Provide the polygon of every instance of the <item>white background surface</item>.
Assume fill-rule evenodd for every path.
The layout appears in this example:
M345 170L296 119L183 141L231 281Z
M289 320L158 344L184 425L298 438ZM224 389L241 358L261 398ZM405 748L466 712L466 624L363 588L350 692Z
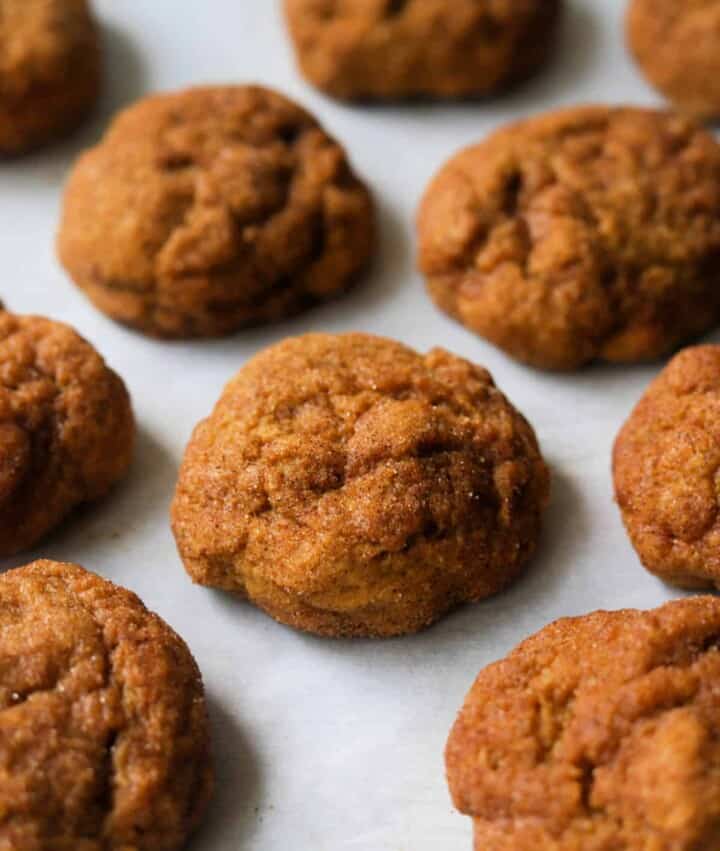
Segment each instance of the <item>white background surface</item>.
M104 28L109 78L101 116L68 142L26 159L0 164L0 295L12 310L45 314L71 323L97 346L130 387L139 426L138 458L128 479L107 501L82 513L32 554L75 561L135 590L186 638L203 671L210 706L217 759L217 793L207 821L192 844L193 851L450 851L470 849L470 821L454 813L446 790L442 753L449 727L478 670L550 620L598 608L651 607L672 593L642 570L626 538L612 496L609 464L611 445L618 428L657 368L593 368L575 375L545 375L520 366L434 310L414 269L413 214L427 181L448 156L505 121L558 105L589 101L655 102L624 50L621 0L567 0L568 10L554 61L541 76L503 99L465 105L350 107L335 104L307 87L295 71L276 0L100 0L96 4ZM346 331L358 329L396 337L423 351L438 344L489 367L501 387L534 424L555 477L542 548L527 576L505 594L454 614L420 636L380 643L323 641L291 631L245 604L190 584L177 557L166 517L178 465L194 423L209 412L227 379L257 350L286 336L312 330ZM115 109L149 91L212 82L260 81L277 87L307 105L348 148L357 171L371 183L380 209L382 247L373 274L347 298L285 323L218 342L157 343L113 324L93 309L66 278L55 260L53 245L63 180L78 150L94 141Z

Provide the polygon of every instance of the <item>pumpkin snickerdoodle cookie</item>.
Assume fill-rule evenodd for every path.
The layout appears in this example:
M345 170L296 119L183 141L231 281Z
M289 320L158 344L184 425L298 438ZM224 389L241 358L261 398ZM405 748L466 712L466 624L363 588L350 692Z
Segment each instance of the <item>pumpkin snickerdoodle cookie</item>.
M720 146L709 133L680 116L654 110L593 106L568 109L520 121L453 157L430 184L419 212L420 264L433 299L444 310L517 359L541 368L573 370L591 361L633 362L658 358L720 322Z
M123 381L110 369L93 347L68 326L42 317L15 315L0 309L0 557L31 548L80 504L100 498L126 473L131 460L134 437L134 423L129 397Z
M75 128L92 108L100 95L101 65L99 37L88 0L0 0L0 156L19 154L43 144Z
M368 191L353 173L343 148L305 110L276 92L255 85L199 88L149 97L126 110L114 121L102 142L80 158L68 182L58 243L60 259L78 286L109 316L148 334L163 337L215 336L230 333L244 326L281 319L344 291L367 265L374 245L373 207Z
M701 119L720 118L720 0L631 0L626 19L627 40L630 48L647 79L679 109Z
M549 56L563 0L384 0L285 0L286 16L301 70L309 81L332 96L344 99L394 99L414 97L456 98L491 94L533 74Z
M671 603L653 611L597 612L583 617L558 620L522 643L504 659L481 671L453 728L446 750L448 780L456 807L474 819L475 851L689 851L718 848L720 813L720 709L716 688L720 673L720 600L713 597L695 597Z
M393 341L362 334L336 336L317 334L287 340L255 356L227 386L212 414L197 426L184 457L172 510L173 529L186 569L194 581L241 594L285 624L327 636L390 636L419 631L459 604L479 600L500 590L522 573L536 545L548 493L548 474L531 427L499 391L487 371L437 348L425 356Z
M135 595L73 564L39 561L0 575L0 847L25 851L72 849L87 851L179 851L205 812L212 786L208 723L200 673L185 643L157 616L149 612Z
M645 567L665 580L686 588L720 588L720 345L705 345L687 348L677 355L652 383L621 430L615 443L613 465L616 497L629 535Z

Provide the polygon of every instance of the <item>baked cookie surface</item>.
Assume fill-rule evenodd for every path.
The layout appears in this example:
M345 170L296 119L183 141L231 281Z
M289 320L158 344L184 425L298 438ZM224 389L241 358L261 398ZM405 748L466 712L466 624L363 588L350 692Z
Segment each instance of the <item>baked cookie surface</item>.
M275 92L254 85L195 89L147 98L125 111L114 121L101 144L81 157L68 182L58 243L60 259L74 281L100 309L116 320L162 338L224 335L248 325L281 319L344 291L368 262L374 242L373 211L369 193L354 175L343 150L305 110Z
M0 155L15 155L37 147L75 128L92 108L98 99L101 81L101 66L99 36L87 0L0 0Z
M626 27L628 44L639 66L650 83L681 110L701 119L720 118L720 2L716 0L632 0L628 8Z
M208 725L200 673L185 643L157 616L149 612L135 595L75 565L41 560L0 575L0 813L0 847L28 851L71 849L90 851L179 851L206 809L212 786Z
M68 326L41 317L19 316L0 310L0 556L7 556L33 546L80 504L100 498L126 473L131 461L134 438L134 423L129 397L122 380L107 365L93 347Z
M535 547L548 494L548 474L531 427L495 387L488 372L439 349L422 356L396 342L363 334L317 335L288 339L253 358L228 385L210 417L198 425L186 451L172 508L173 530L186 569L195 582L242 594L282 623L328 636L391 636L420 630L460 603L478 600L503 588L521 573Z
M632 108L580 107L532 118L504 129L453 157L430 184L419 211L420 264L433 299L441 308L515 358L541 368L572 370L596 359L615 362L633 362L658 358L720 322L720 147L709 133L683 118L668 113Z
M668 581L686 588L720 587L720 495L718 473L720 469L720 346L706 345L687 348L679 353L651 384L618 435L614 448L613 467L616 497L627 530L644 566L653 573Z
M310 82L331 95L343 99L393 99L423 96L451 98L488 95L528 76L540 67L549 54L562 0L387 0L285 0L286 17L301 71Z
M582 617L557 621L525 641L504 659L481 671L451 732L446 751L448 779L456 807L474 819L475 851L688 851L717 848L720 813L720 707L717 700L717 682L720 675L720 599L697 596L671 603L653 611L598 612Z

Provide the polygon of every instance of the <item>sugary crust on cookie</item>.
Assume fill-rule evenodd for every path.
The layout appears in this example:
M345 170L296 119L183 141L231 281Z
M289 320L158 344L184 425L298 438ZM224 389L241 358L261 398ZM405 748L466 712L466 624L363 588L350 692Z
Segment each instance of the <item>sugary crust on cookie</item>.
M532 118L504 129L453 157L431 183L419 211L420 265L427 278L430 294L441 308L513 356L537 367L574 370L594 359L628 363L659 357L720 322L720 148L710 134L683 118L666 113L632 108L579 107Z
M204 812L212 787L207 717L200 674L187 646L159 617L147 611L137 596L75 565L40 561L0 576L0 847L25 851L127 851L179 851Z
M645 567L665 580L687 588L720 588L720 346L706 345L686 349L677 355L652 383L621 430L615 443L613 465L616 496L626 528Z
M450 735L446 753L448 778L456 806L474 819L476 851L691 851L717 848L720 817L720 711L716 693L720 667L720 601L711 596L673 602L654 611L597 612L584 617L557 621L527 640L504 659L481 672Z
M60 258L70 275L99 308L117 320L153 335L167 337L213 336L230 333L243 326L280 319L344 291L368 263L374 244L373 206L368 191L354 175L343 150L305 110L273 91L255 86L197 88L146 98L115 119L102 143L79 159L67 186L58 244Z
M132 458L134 423L129 397L122 380L106 364L94 348L68 326L41 317L19 316L0 310L0 555L6 556L33 546L79 504L102 497L126 472Z
M548 492L548 474L531 427L495 387L488 372L437 348L424 356L390 340L359 334L335 336L317 334L287 340L254 357L228 385L211 416L197 427L186 452L173 505L173 529L186 567L194 581L243 594L282 622L325 635L396 635L421 629L460 603L478 600L503 588L523 570L536 544Z

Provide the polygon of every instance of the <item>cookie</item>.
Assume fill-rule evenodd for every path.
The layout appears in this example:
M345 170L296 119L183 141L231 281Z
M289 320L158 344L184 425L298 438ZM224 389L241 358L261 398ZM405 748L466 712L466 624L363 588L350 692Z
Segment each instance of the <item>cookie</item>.
M275 92L254 85L195 89L147 98L119 115L101 143L79 159L67 186L58 244L60 257L69 274L100 310L117 320L156 337L219 336L249 325L281 319L345 291L367 264L373 249L373 209L368 191L354 175L343 150L305 110Z
M504 588L523 571L536 545L548 493L548 474L531 427L496 388L488 372L442 350L421 355L396 342L363 334L317 335L289 339L258 354L230 381L210 417L197 426L185 454L172 509L173 530L184 565L195 582L241 594L282 623L325 636L391 636L419 631L459 604L479 600Z
M568 109L525 120L502 130L453 157L431 183L419 210L420 267L426 276L430 294L439 307L513 357L542 369L572 370L595 360L626 363L656 359L720 323L720 147L708 133L682 117L651 110L593 106Z
M41 317L19 316L0 310L0 556L7 556L34 546L80 504L103 497L127 472L132 456L134 424L129 397L122 380L107 365L93 347L68 326Z
M720 599L698 596L670 603L653 611L597 612L583 617L560 620L527 639L505 658L481 671L451 732L446 751L448 780L456 807L474 819L475 851L687 851L717 847L720 816L720 711L716 688L720 673Z
M616 498L627 530L641 561L648 570L669 582L685 588L720 588L720 491L717 486L720 466L720 346L705 345L688 348L678 354L651 384L618 435L614 448L613 467Z
M75 849L85 851L179 851L206 809L212 785L208 724L200 673L186 645L157 615L150 613L135 595L73 564L39 561L0 575L0 814L0 847L28 851Z
M98 99L101 85L101 57L98 31L87 0L0 0L0 156L16 155L35 148L75 129L92 109Z
M632 0L629 5L626 23L627 41L631 51L647 80L679 109L702 120L720 117L720 4L715 0L697 0L681 3L676 0Z
M397 99L415 97L452 98L487 95L503 89L537 71L549 55L563 0L434 0L285 0L286 17L301 72L314 86L340 99Z

